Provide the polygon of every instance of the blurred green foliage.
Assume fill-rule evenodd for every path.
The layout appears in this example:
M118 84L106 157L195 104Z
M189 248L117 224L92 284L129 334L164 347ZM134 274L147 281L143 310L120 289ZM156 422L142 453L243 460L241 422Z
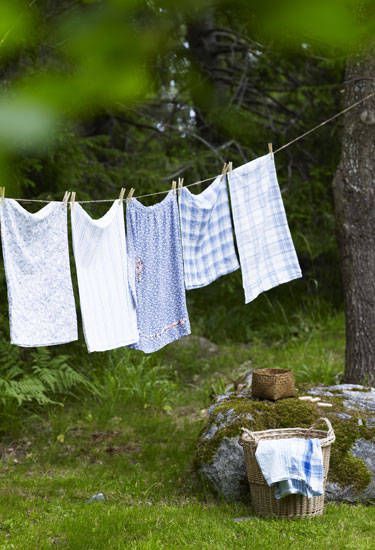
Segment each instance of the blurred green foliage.
M295 0L285 0L278 2L209 1L191 2L181 0L178 4L168 1L121 0L62 2L19 2L4 0L0 7L0 46L1 58L5 66L0 97L0 140L3 162L7 155L20 150L34 150L59 137L61 120L70 121L90 117L94 112L104 108L118 108L119 103L128 107L157 95L155 68L158 56L177 55L183 46L183 25L205 17L206 13L220 12L221 18L239 22L241 32L275 42L278 49L282 46L300 48L301 43L317 43L320 49L335 48L342 56L372 35L374 23L372 18L361 15L371 10L371 2L352 0L320 0L308 3ZM241 112L235 110L224 118L230 132L247 126ZM207 92L207 81L201 90ZM198 79L191 85L199 87ZM15 56L19 57L14 67Z
M36 14L31 8L31 3L27 6L22 2L18 0L8 1L1 2L0 9L0 34L1 38L0 43L1 51L1 55L3 59L8 55L10 56L19 48L27 43L31 39L32 31L32 25L36 18ZM29 40L26 37L28 36Z
M294 47L304 41L311 41L324 50L328 47L332 47L346 54L373 37L374 22L372 18L374 7L371 0L362 1L358 0L316 0L308 2L302 2L298 0L283 0L278 2L268 1L260 3L262 7L263 23L261 27L266 35L287 45Z

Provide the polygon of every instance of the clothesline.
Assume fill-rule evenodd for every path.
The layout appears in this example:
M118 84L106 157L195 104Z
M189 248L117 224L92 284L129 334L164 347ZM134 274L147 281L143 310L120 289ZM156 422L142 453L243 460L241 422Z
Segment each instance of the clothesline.
M275 154L285 149L291 145L302 139L329 123L341 116L362 103L374 96L375 96L375 91L362 98L310 129L275 150L272 154ZM116 199L113 198L109 199L85 200L75 202L82 204L95 203L105 203L112 202ZM136 196L135 198L144 198L168 193L171 188L169 187L168 189L156 192ZM50 200L35 199L17 198L17 202L24 202L47 203L54 202ZM183 186L185 187L190 187L214 180L219 175L216 175L211 177L191 183ZM126 200L126 198L120 200Z
M179 202L171 191L156 205L146 206L137 201L130 200L124 216L123 204L116 198L102 218L93 217L79 204L75 204L68 217L66 201L54 201L38 212L31 213L15 200L1 200L1 242L7 286L11 343L23 347L34 347L66 344L78 339L76 305L70 263L74 259L83 332L89 352L110 350L130 346L145 353L152 353L191 333L186 297L186 290L206 287L219 278L240 269L245 303L250 303L263 292L301 277L301 271L289 228L276 173L274 155L266 154L238 167L226 183L221 175L205 191L204 200L182 187ZM70 233L73 247L68 245Z

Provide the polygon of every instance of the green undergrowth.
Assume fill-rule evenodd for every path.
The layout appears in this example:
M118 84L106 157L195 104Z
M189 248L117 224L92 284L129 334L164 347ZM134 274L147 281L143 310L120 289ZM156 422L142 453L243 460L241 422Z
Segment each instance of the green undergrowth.
M219 279L212 284L202 289L196 289L187 293L190 319L192 323L193 333L200 334L220 344L224 342L249 342L257 338L268 343L277 340L289 341L290 339L308 336L317 329L323 329L329 318L333 319L337 317L337 311L342 309L341 288L338 271L331 268L336 259L331 259L330 267L323 272L316 273L308 269L304 270L303 278L295 280L285 285L281 285L259 296L250 305L244 306L244 294L240 270Z
M234 547L251 548L327 548L370 549L373 533L372 523L373 509L361 506L355 507L329 505L323 518L291 522L255 519L249 506L226 504L218 500L199 481L193 467L197 439L207 420L207 409L214 395L239 378L252 366L282 366L288 363L298 376L302 364L320 365L331 356L335 375L342 370L343 346L342 316L327 321L322 329L316 328L287 342L277 340L267 347L260 341L240 345L227 343L216 348L198 339L174 344L147 358L134 351L92 355L91 378L101 390L100 395L83 395L79 400L66 400L59 406L50 406L42 410L29 406L27 413L20 411L18 420L12 424L5 419L2 425L0 485L0 549L47 548L98 549L109 548L152 549L206 548L225 549ZM107 500L90 504L86 501L97 492L103 492ZM302 403L299 413L309 423L311 416L308 407ZM287 405L281 404L280 415L287 423ZM245 522L234 522L236 517L246 517Z

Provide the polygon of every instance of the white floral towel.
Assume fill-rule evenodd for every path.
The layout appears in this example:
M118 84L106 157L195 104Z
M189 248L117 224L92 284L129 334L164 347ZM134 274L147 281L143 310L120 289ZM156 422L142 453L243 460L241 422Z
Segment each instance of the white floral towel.
M78 338L76 312L70 272L67 226L67 205L62 202L51 202L34 214L29 212L13 199L5 199L0 206L2 245L8 293L11 342L22 347L55 345L73 341Z

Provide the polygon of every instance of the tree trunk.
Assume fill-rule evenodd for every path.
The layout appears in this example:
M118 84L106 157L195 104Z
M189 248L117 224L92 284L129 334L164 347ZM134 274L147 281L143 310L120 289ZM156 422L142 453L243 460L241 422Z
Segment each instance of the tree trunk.
M344 123L341 159L333 183L338 238L341 255L341 265L345 302L346 328L346 353L345 382L375 384L375 95L369 99L345 115ZM345 97L345 107L375 91L375 44L364 54L355 56L348 61L346 70Z

